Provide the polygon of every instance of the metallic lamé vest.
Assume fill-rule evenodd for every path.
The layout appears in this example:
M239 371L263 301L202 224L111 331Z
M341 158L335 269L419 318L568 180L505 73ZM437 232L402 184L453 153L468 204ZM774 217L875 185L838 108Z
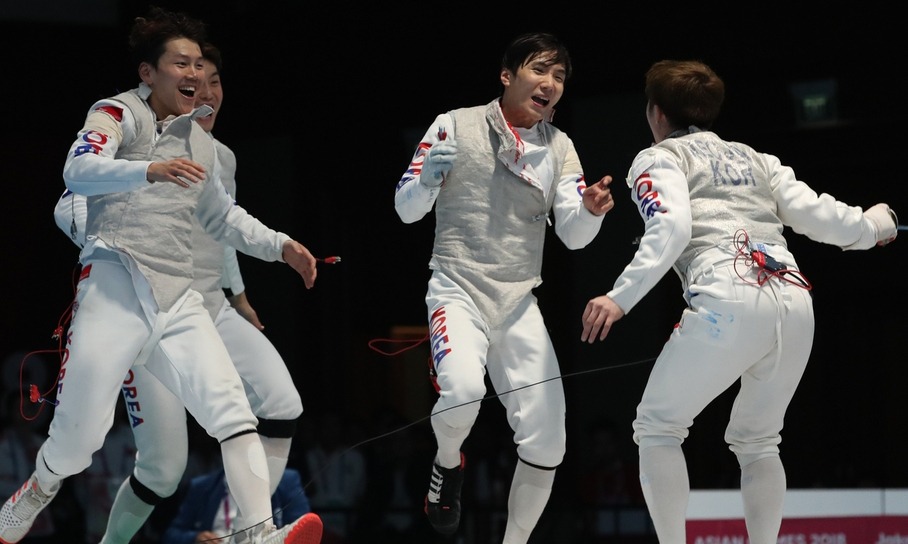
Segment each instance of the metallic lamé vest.
M675 157L688 182L693 223L691 240L675 264L675 268L683 278L694 258L702 252L715 247L732 248L736 232L743 228L751 242L787 246L782 234L783 225L776 214L776 204L771 192L769 176L756 152L743 144L724 141L712 132L697 131L680 137L666 139L656 146L671 152Z
M511 171L500 157L512 156L518 140L506 125L498 107L494 104L450 111L454 121L458 150L456 165L448 175L435 204L436 223L434 249L430 267L442 271L460 285L470 295L491 328L497 328L523 298L541 283L541 272L547 217L553 203L569 142L566 135L548 123L538 123L553 164L554 181L547 199L540 187L534 186Z
M91 196L87 197L87 237L96 236L113 249L128 255L151 286L160 311L167 311L190 286L193 278L192 236L193 216L205 181L184 188L172 183L153 183L136 190ZM134 89L112 97L128 107L136 120L136 139L118 149L116 158L134 160L166 160L183 157L202 164L208 173L214 171L215 154L213 140L194 120L193 112L173 119L155 140L156 123L153 111Z
M193 233L192 242L194 269L193 273L194 277L193 288L202 294L204 305L214 319L222 307L226 297L221 287L225 258L225 249L223 244L209 235L193 216ZM236 170L236 158L232 151L221 143L216 140L218 162L220 163L221 181L228 193L235 198L236 192L235 174Z

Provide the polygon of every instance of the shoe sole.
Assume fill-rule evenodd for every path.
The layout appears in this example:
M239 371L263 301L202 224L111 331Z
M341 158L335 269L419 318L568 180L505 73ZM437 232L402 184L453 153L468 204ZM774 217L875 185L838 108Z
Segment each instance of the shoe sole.
M320 544L323 532L323 523L319 516L313 513L308 513L303 516L300 519L289 532L284 540L284 544Z
M460 519L455 523L447 525L436 524L432 522L428 507L429 503L427 495L424 500L424 508L423 510L427 517L430 524L435 531L443 535L448 536L454 535L459 527Z

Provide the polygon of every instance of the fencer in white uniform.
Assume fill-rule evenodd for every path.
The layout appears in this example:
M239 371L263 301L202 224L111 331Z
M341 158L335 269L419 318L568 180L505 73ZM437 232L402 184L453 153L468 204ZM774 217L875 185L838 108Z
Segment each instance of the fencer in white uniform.
M588 187L571 138L549 122L571 68L567 49L551 34L531 34L518 37L507 48L499 75L504 88L501 98L480 106L458 109L439 115L426 132L396 189L395 207L403 222L413 223L435 209L435 239L429 266L432 272L426 296L432 357L439 396L430 419L438 446L425 508L433 528L446 535L456 531L460 521L460 492L465 464L460 449L478 417L486 372L506 411L519 458L510 488L508 516L503 543L520 544L528 540L550 496L557 466L562 462L566 447L565 400L557 357L533 291L541 282L543 247L553 209L556 234L570 250L583 248L593 240L613 202L608 188L609 176Z
M785 226L811 239L850 250L868 249L896 238L896 220L884 203L866 209L847 205L826 194L817 194L774 156L757 151L742 143L726 141L710 130L724 98L724 82L708 67L700 62L664 61L653 64L646 76L647 118L656 143L636 156L626 178L630 195L644 222L644 233L634 256L606 295L591 299L584 310L582 341L604 340L614 322L630 311L670 269L678 274L687 306L654 364L633 423L633 437L639 448L641 488L661 544L684 544L689 481L682 445L695 418L708 404L739 380L740 384L724 437L738 461L747 530L751 544L775 544L780 527L786 483L779 447L784 416L808 362L813 340L814 318L809 279L801 273L783 234Z
M268 338L232 306L225 293L226 288L236 299L245 289L235 249L214 240L195 220L192 244L194 270L192 288L199 292L241 378L252 409L258 420L257 429L266 452L271 493L276 490L286 466L297 421L303 410L301 399L285 362ZM148 518L156 505L176 491L181 481L188 459L188 442L185 413L182 403L141 364L132 368L124 383L123 393L137 447L136 465L132 475L121 485L110 513L106 532L100 544L127 544ZM223 99L220 69L220 54L211 44L204 44L203 51L206 81L197 89L196 106L209 105L214 110L210 115L196 120L211 134ZM80 248L85 246L86 198L67 189L55 205L54 218L59 228ZM236 198L236 156L226 145L215 138L221 181L232 198Z
M46 439L37 455L35 474L0 509L0 539L15 543L26 535L34 515L50 502L65 478L86 469L111 426L123 379L134 364L142 365L176 396L205 430L220 443L225 470L242 515L238 541L281 542L296 529L293 523L277 531L272 523L267 460L242 383L199 293L191 288L193 218L215 238L262 260L288 262L311 288L316 278L316 260L306 248L286 235L268 228L234 203L220 182L214 142L194 119L212 111L209 105L194 109L194 90L199 81L204 27L186 17L152 7L151 19L137 18L132 39L148 46L138 71L143 82L137 88L94 103L67 156L62 175L68 189L87 196L86 243L79 257L82 267L57 386L57 405Z

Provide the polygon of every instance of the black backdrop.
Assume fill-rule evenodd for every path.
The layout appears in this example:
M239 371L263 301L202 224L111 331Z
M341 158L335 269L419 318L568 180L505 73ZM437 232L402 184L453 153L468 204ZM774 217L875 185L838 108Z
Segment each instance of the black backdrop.
M319 256L341 255L342 264L321 268L316 287L308 292L289 267L242 258L248 296L291 368L309 414L336 411L366 423L391 410L410 422L426 415L432 400L420 352L389 358L369 349L368 341L399 333L399 327L424 325L423 300L433 225L431 217L414 225L402 225L393 209L393 190L421 133L439 111L487 102L498 93L497 64L507 40L526 29L558 32L572 50L576 70L555 119L574 139L590 179L613 174L618 204L594 244L571 253L551 237L539 296L561 359L571 411L572 433L584 433L588 421L604 415L624 430L620 446L633 457L630 423L650 365L681 311L678 280L670 275L599 345L580 344L580 314L588 298L605 292L630 256L641 224L620 186L635 151L650 144L641 95L644 70L659 58L701 58L725 77L729 97L716 131L778 155L816 189L863 208L884 200L908 218L905 179L904 45L893 12L832 9L831 4L706 12L705 8L601 6L596 13L566 4L554 13L523 7L469 9L455 4L397 4L363 12L345 4L306 6L235 1L160 3L205 19L224 54L225 103L215 133L238 153L239 202L268 225L293 235ZM71 299L76 250L52 223L52 207L63 186L60 173L68 146L93 100L133 87L138 80L125 52L127 28L146 3L105 0L0 5L0 43L4 57L0 176L6 188L2 217L7 249L1 281L9 298L0 355L5 356L4 387L13 387L22 353L54 347L50 335ZM791 243L815 289L817 328L812 361L791 407L781 445L792 487L907 486L908 470L903 462L908 420L902 274L906 240L869 252L844 252L792 235ZM721 441L731 393L711 405L697 420L687 443L693 487L735 486L733 460ZM799 125L790 85L819 80L837 82L836 117L826 124ZM58 362L47 356L37 363L53 373Z

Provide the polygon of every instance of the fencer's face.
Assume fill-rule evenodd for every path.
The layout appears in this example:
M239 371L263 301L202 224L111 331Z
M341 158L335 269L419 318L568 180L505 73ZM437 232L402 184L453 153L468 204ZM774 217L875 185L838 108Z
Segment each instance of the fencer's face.
M566 70L563 64L550 62L555 53L544 53L523 64L515 73L503 68L500 75L504 90L501 102L502 110L506 119L512 126L530 128L542 119L549 120L553 115L555 106L563 95Z
M165 52L159 57L156 67L144 62L139 67L140 78L153 90L149 102L159 121L171 116L181 115L191 112L195 105L195 96L203 75L201 50L197 42L184 38L175 38L165 43Z
M203 59L201 64L204 72L204 76L201 83L198 88L196 94L195 107L199 107L203 105L207 105L213 107L213 113L208 116L199 118L197 120L200 126L207 132L211 132L214 127L215 121L223 100L223 89L221 85L221 77L214 64L207 60Z

